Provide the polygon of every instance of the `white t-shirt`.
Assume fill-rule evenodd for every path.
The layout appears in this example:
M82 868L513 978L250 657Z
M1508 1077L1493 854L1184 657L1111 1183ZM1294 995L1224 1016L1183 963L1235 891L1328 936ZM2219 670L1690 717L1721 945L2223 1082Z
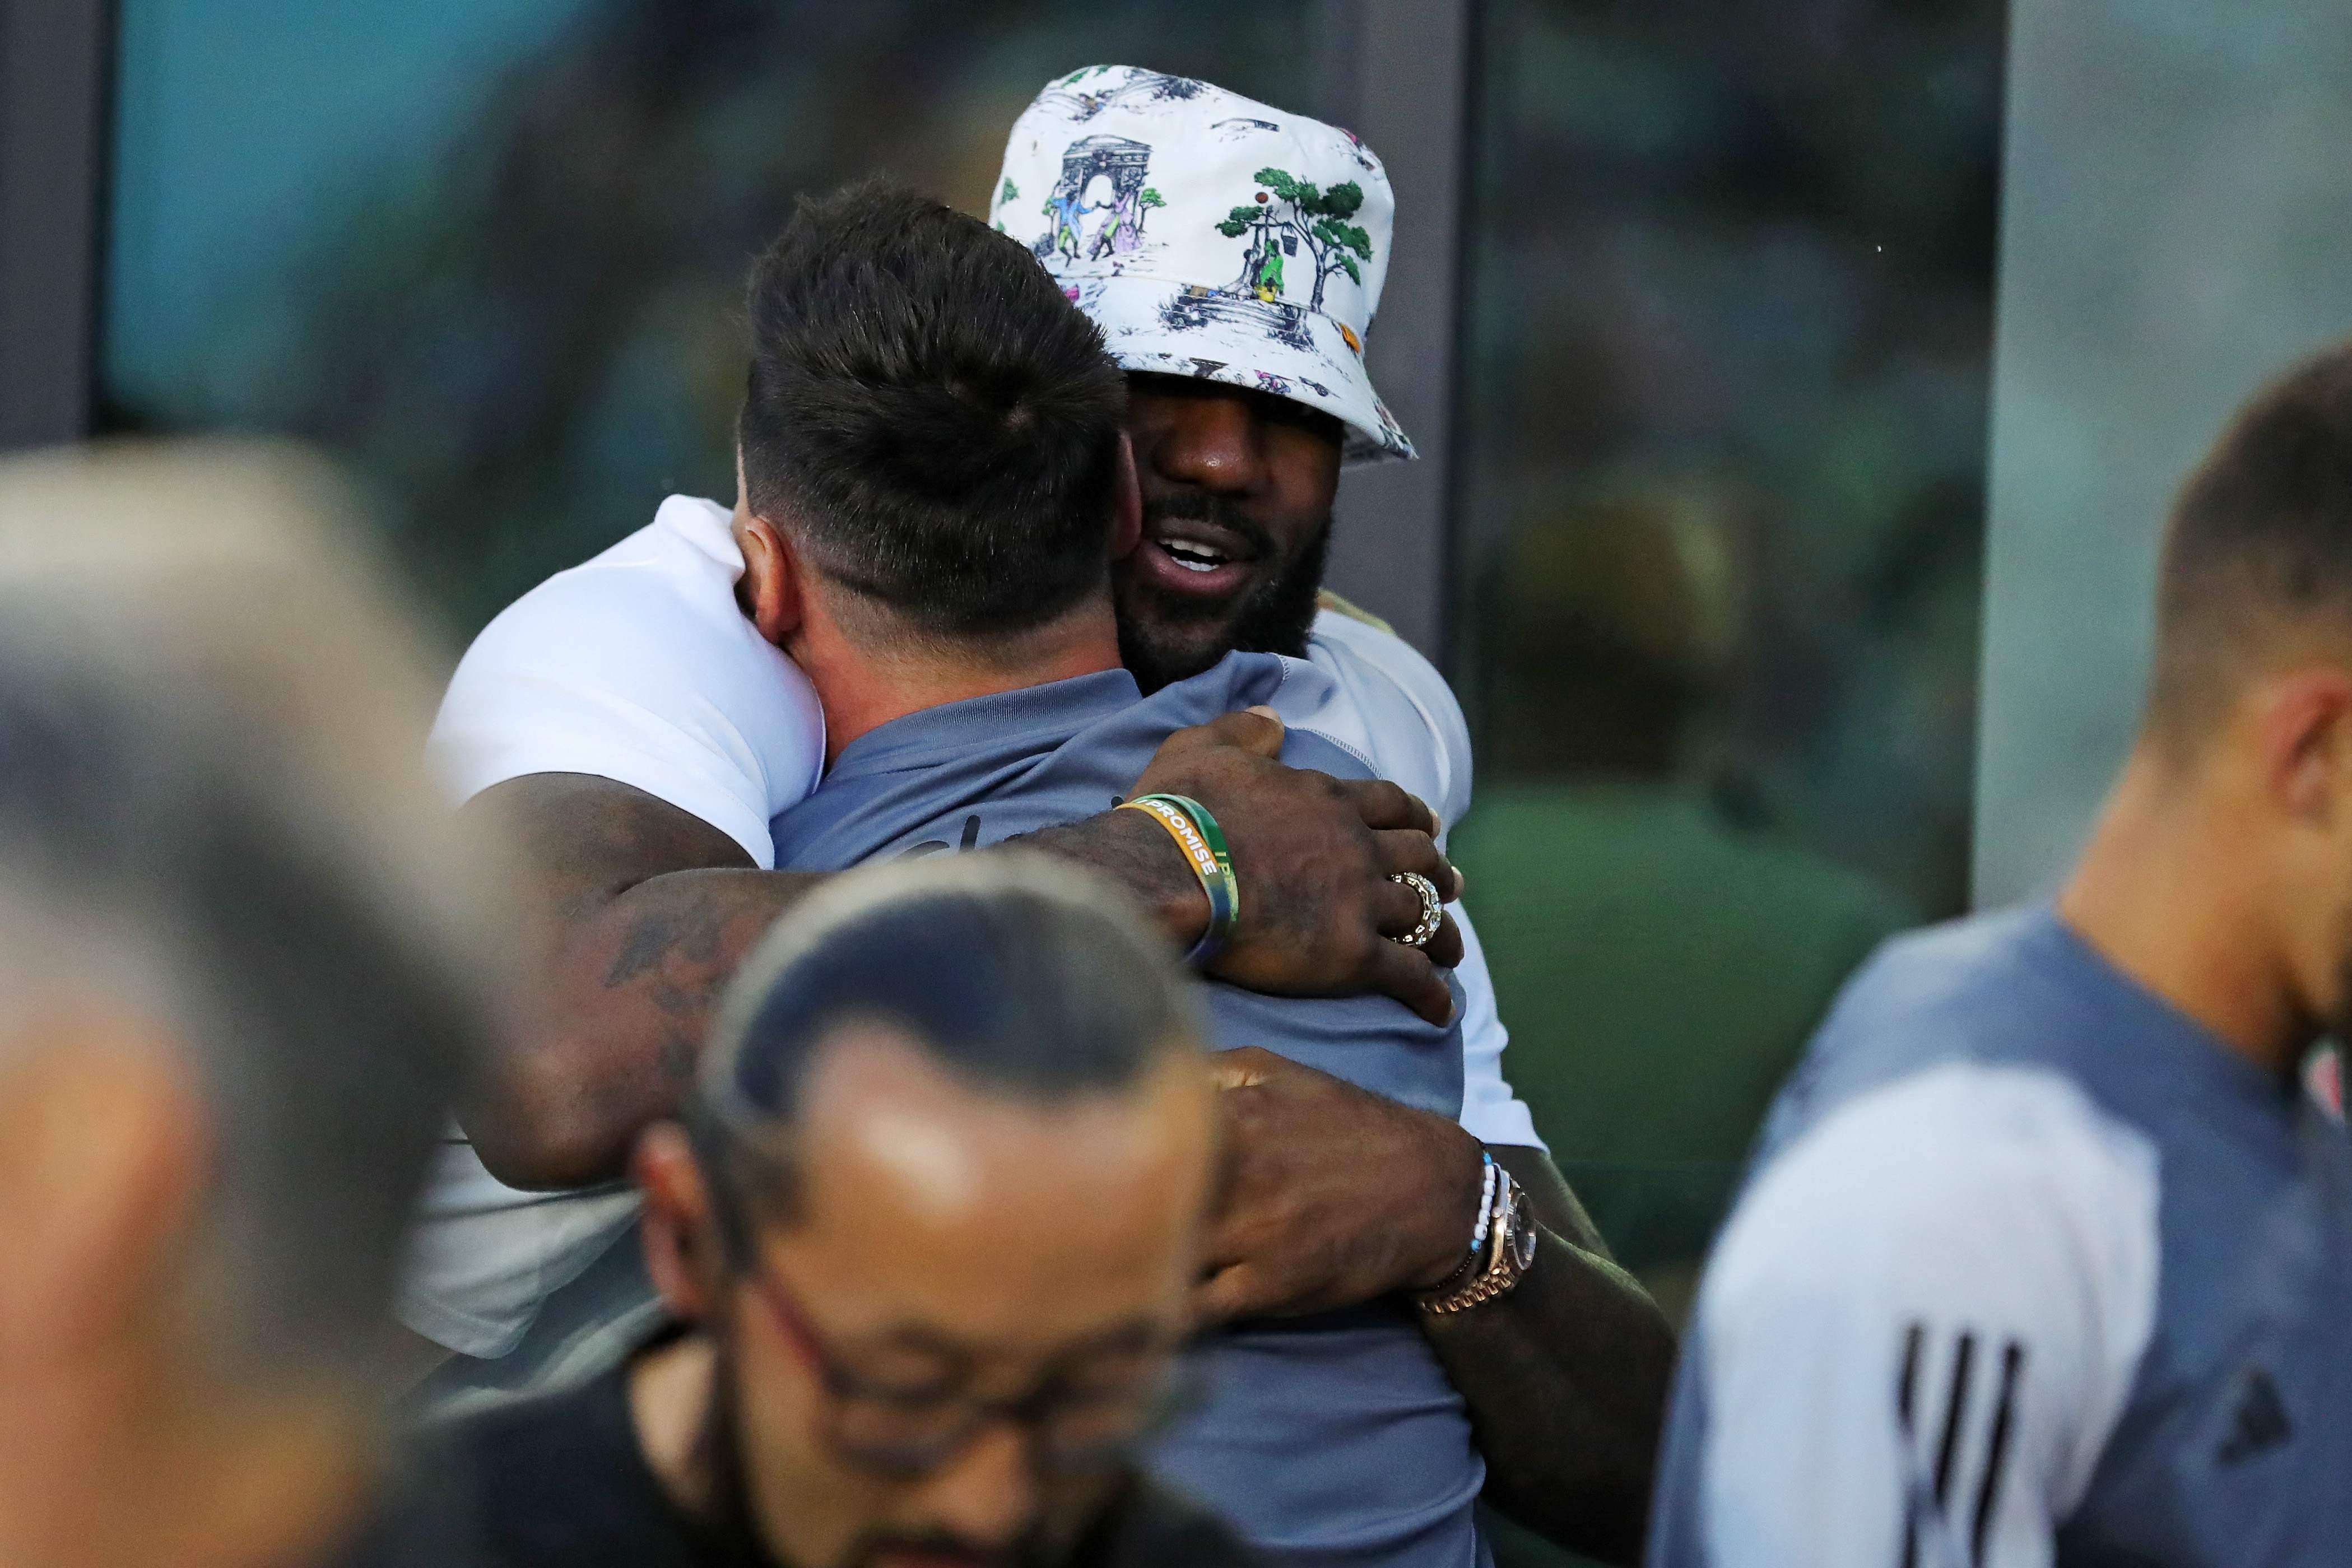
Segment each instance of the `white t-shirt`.
M725 507L679 495L664 501L651 524L581 566L556 574L502 612L475 640L454 675L429 742L435 768L460 802L511 778L567 771L613 779L659 797L727 832L761 869L774 866L770 821L817 788L825 754L822 712L807 677L749 623L733 594L743 568ZM486 1195L503 1190L462 1145L450 1151L428 1197L402 1315L417 1332L470 1355L500 1355L522 1336L543 1291L576 1275L629 1220L610 1187L580 1196L515 1193L505 1219ZM1452 692L1429 663L1391 632L1328 611L1315 623L1308 655L1341 692L1307 726L1363 758L1374 770L1425 800L1449 826L1467 810L1472 775L1466 727ZM1513 1095L1500 1070L1506 1040L1485 961L1465 911L1455 909L1466 952L1456 973L1464 990L1465 1128L1486 1143L1541 1147L1527 1107ZM586 1225L565 1202L576 1196L609 1222Z

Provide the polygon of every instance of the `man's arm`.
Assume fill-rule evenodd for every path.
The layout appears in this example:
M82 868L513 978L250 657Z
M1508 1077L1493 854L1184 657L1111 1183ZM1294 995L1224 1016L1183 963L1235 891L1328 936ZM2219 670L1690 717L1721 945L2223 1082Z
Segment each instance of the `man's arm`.
M1475 1438L1487 1467L1485 1499L1507 1517L1565 1547L1609 1563L1639 1561L1675 1355L1674 1333L1642 1287L1616 1263L1549 1155L1536 1148L1493 1146L1487 1151L1523 1187L1542 1228L1530 1270L1511 1293L1470 1311L1444 1315L1419 1314L1424 1333L1468 1408ZM1448 1272L1463 1255L1458 1239Z
M1464 1313L1422 1319L1433 1348L1465 1403L1488 1473L1486 1497L1510 1516L1564 1545L1614 1562L1638 1557L1654 1462L1675 1356L1674 1334L1646 1293L1613 1262L1551 1161L1539 1149L1496 1147L1493 1155L1521 1182L1544 1228L1532 1269L1509 1295ZM1262 1050L1223 1052L1212 1066L1223 1088L1231 1165L1200 1307L1211 1321L1341 1306L1441 1283L1465 1258L1481 1197L1482 1145L1452 1120L1399 1103Z
M824 878L757 869L729 835L648 793L586 774L538 774L493 786L465 809L497 816L541 869L528 901L536 915L537 991L523 1037L461 1117L486 1166L501 1179L521 1186L572 1186L618 1175L637 1131L673 1112L696 1064L712 1008L733 969L775 920ZM1441 1019L1453 1004L1437 965L1457 961L1461 940L1450 924L1424 955L1390 942L1381 932L1411 925L1412 894L1385 880L1391 872L1419 871L1451 894L1455 878L1432 840L1427 809L1392 785L1337 779L1276 763L1283 727L1272 717L1243 712L1171 737L1136 786L1201 799L1223 825L1243 887L1242 919L1213 972L1253 988L1307 995L1381 991ZM1194 941L1207 921L1206 897L1164 830L1141 813L1115 811L1019 841L1102 870L1129 887L1180 946Z

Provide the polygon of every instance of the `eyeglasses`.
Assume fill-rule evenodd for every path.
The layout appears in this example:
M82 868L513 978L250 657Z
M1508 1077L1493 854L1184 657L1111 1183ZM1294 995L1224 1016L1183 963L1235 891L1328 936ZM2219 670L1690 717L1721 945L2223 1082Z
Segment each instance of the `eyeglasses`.
M1047 1371L1025 1396L990 1399L956 1392L969 1374L952 1373L923 1388L898 1387L858 1373L825 1346L797 1299L775 1275L754 1264L743 1270L777 1326L817 1375L830 1400L826 1439L843 1459L860 1468L899 1478L914 1478L939 1469L997 1421L1013 1422L1029 1430L1036 1468L1051 1475L1097 1472L1119 1465L1185 1405L1191 1393L1189 1370L1176 1355L1173 1339L1082 1354Z

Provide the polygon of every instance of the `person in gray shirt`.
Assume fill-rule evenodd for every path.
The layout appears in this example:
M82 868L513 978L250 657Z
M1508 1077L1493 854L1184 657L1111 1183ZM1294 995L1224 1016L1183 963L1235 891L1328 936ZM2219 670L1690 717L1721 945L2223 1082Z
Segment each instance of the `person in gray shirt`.
M2302 1088L2314 1044L2352 1028L2352 349L2337 349L2294 371L2248 408L2189 481L2174 511L2160 576L2155 684L2145 727L2078 864L2055 898L1896 939L1850 984L1771 1115L1755 1172L1708 1267L1673 1417L1650 1552L1655 1568L2105 1565L2312 1568L2352 1562L2352 1152L2342 1123Z
M993 267L1001 237L931 203L870 188L807 205L754 273L750 297L754 360L740 434L746 490L764 535L741 587L755 621L807 671L824 710L829 766L823 788L777 821L779 863L808 872L992 845L1113 807L1124 792L1150 793L1155 748L1188 725L1266 726L1253 707L1281 716L1283 760L1342 779L1366 779L1370 766L1312 727L1334 696L1322 672L1281 655L1240 653L1145 697L1119 662L1107 557L1135 536L1139 501L1119 425L1123 390L1106 361L1101 380L1010 345L1092 329L1014 250L976 332L969 331L974 274ZM1472 1511L1485 1477L1472 1416L1447 1376L1446 1357L1469 1352L1517 1357L1537 1422L1573 1458L1593 1546L1618 1555L1638 1540L1653 1436L1672 1344L1655 1308L1606 1258L1563 1185L1531 1196L1472 1155L1456 1226L1396 1236L1389 1257L1344 1260L1294 1316L1230 1326L1207 1350L1208 1397L1156 1452L1156 1469L1224 1512L1253 1543L1289 1563L1469 1566L1484 1558ZM1454 1136L1463 1078L1458 1021L1423 1018L1384 996L1292 999L1213 984L1208 995L1226 1082L1245 1087L1277 1055L1314 1071L1278 1076L1286 1092L1387 1097ZM1029 485L1066 508L997 534L977 533L978 500ZM1400 881L1389 930L1398 941L1428 935L1428 894ZM1091 480L1045 486L1055 470Z

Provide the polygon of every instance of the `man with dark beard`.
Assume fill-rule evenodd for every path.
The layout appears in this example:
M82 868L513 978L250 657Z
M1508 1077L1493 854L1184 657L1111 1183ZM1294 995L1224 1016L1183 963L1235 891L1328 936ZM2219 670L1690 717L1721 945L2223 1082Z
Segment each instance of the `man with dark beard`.
M635 1160L667 1322L629 1356L579 1389L512 1404L455 1424L394 1518L469 1515L466 1545L446 1549L445 1568L1235 1568L1253 1560L1219 1523L1143 1479L1132 1461L1171 1403L1216 1140L1198 1011L1164 946L1108 887L1035 854L919 859L834 885L786 917L748 962L728 998L682 1122L650 1131Z

